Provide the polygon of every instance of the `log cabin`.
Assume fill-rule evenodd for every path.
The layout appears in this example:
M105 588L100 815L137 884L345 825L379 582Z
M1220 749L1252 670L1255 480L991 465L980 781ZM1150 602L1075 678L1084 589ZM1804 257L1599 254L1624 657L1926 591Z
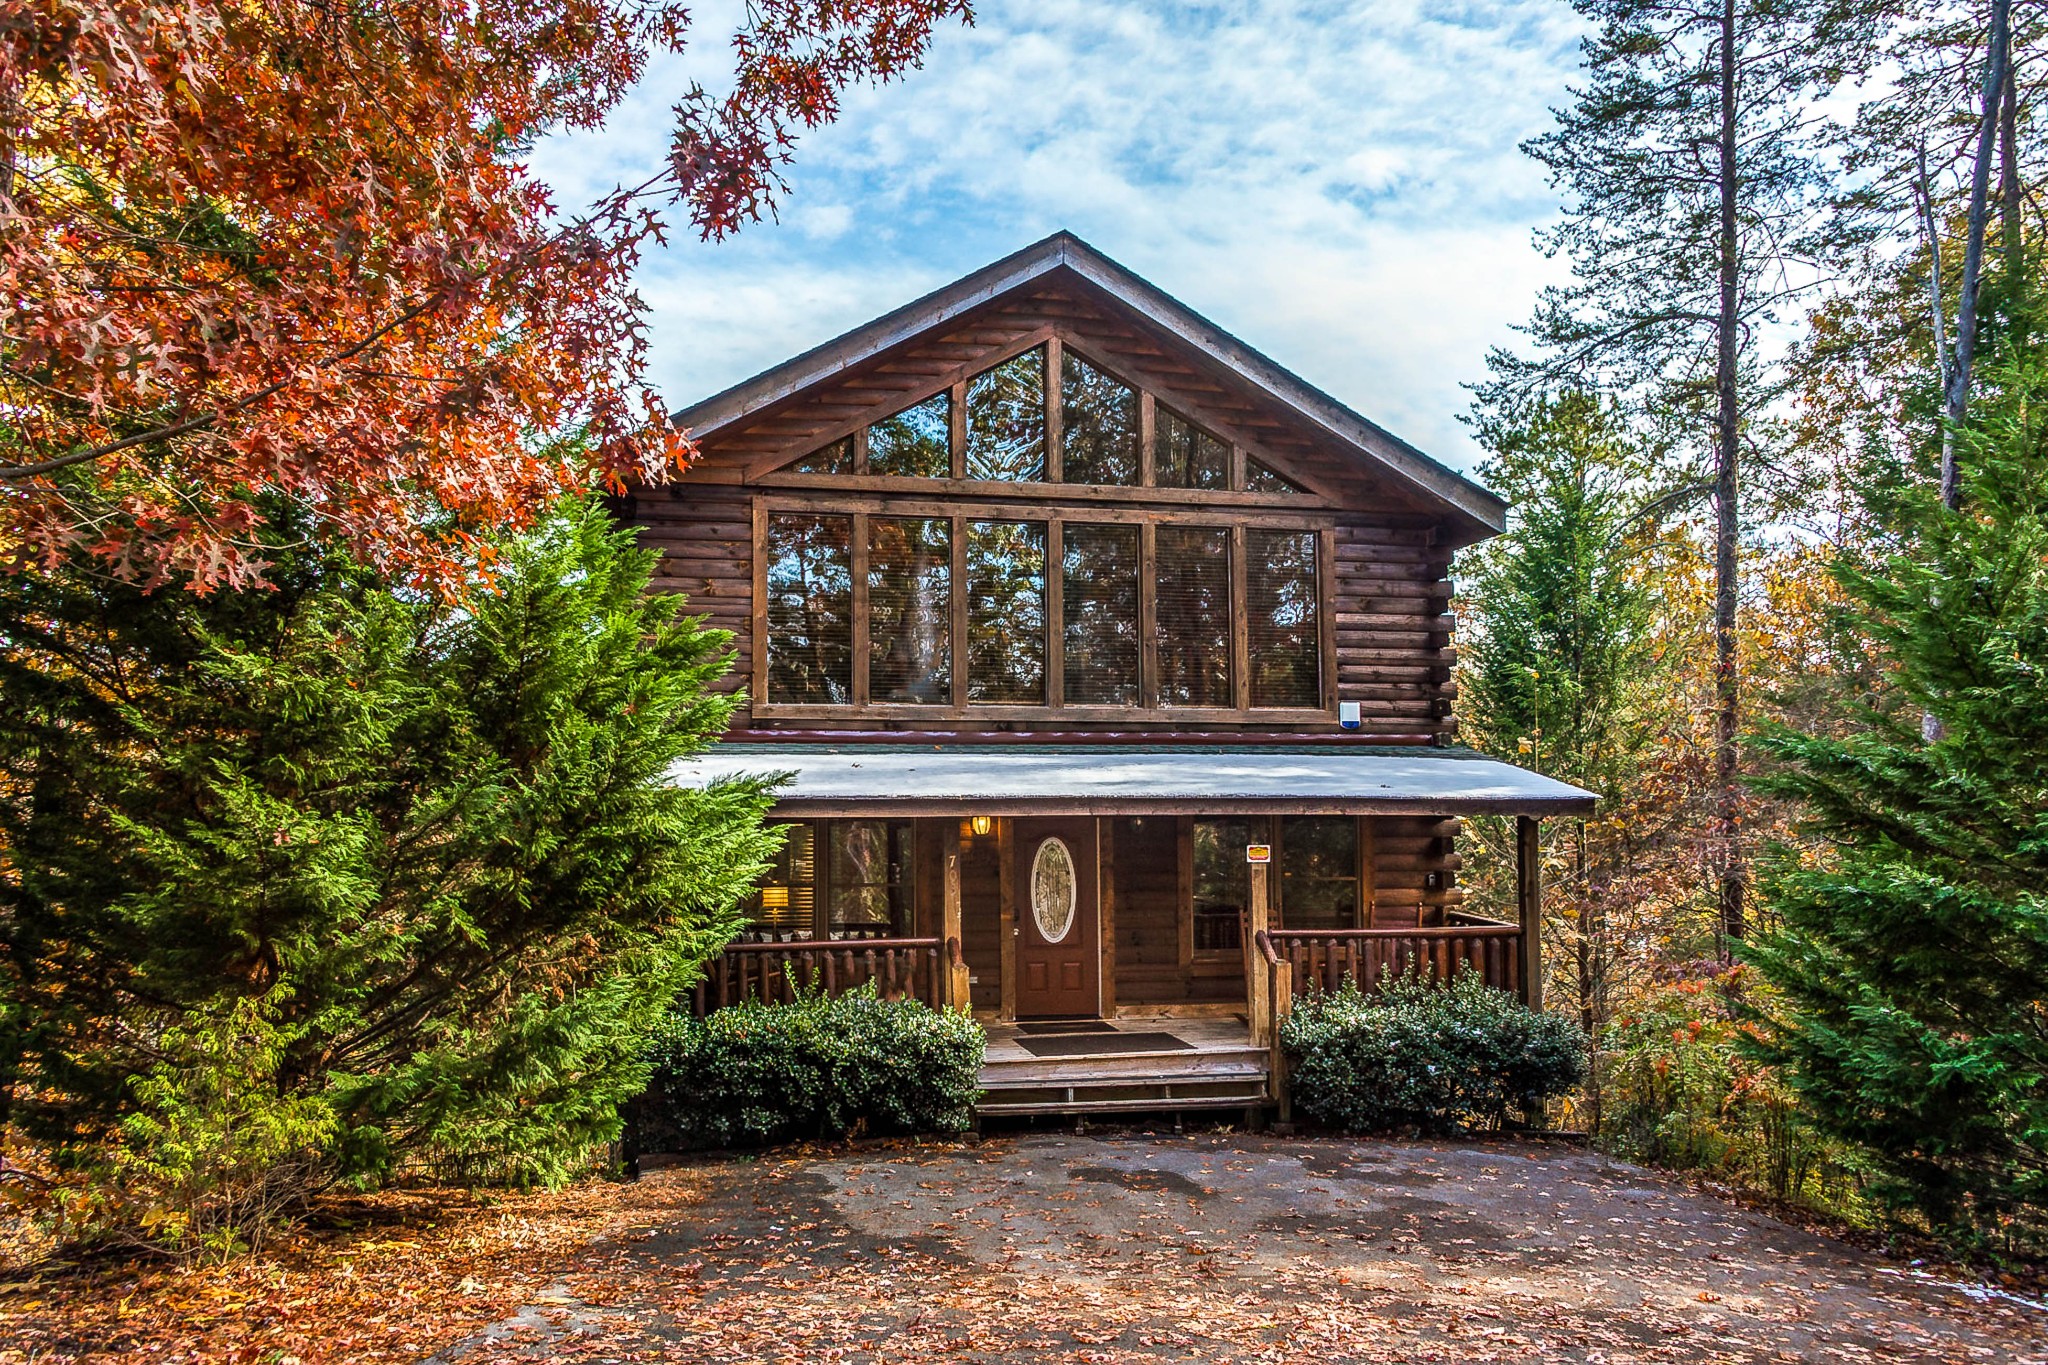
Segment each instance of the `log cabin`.
M863 983L974 1011L990 1032L982 1112L992 1115L1286 1106L1278 1027L1296 991L1415 967L1440 976L1468 963L1492 983L1540 1004L1538 819L1590 811L1592 794L1455 746L1451 555L1504 528L1504 502L1282 368L1064 232L675 415L701 453L678 481L624 498L621 511L661 556L657 582L733 637L745 702L725 742L677 770L684 784L740 773L786 774L773 817L788 827L779 861L753 895L751 927L713 964L696 1000L704 1010L754 993L776 999L807 978L835 991ZM1498 922L1465 911L1457 883L1460 818L1477 812L1516 816L1519 916Z

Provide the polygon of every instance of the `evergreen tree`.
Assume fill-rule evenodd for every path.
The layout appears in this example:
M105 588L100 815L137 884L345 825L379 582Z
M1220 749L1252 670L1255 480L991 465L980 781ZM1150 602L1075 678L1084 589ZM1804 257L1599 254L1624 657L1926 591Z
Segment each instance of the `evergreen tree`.
M681 599L647 594L652 560L596 506L577 505L533 533L496 546L485 581L459 606L405 591L278 528L269 590L210 596L134 589L81 558L50 574L0 577L0 990L0 1119L78 1162L127 1149L125 1170L174 1186L222 1155L207 1134L249 1143L246 1176L267 1180L290 1152L309 1178L376 1178L421 1166L461 1178L557 1181L617 1129L617 1103L645 1083L644 1044L659 1017L736 926L737 906L773 844L760 822L768 797L758 783L689 791L668 782L670 766L723 733L736 699L707 690L729 666L728 638L680 614Z
M1889 695L1845 702L1841 724L1820 735L1773 729L1760 742L1777 763L1761 785L1802 804L1818 851L1777 850L1765 866L1763 886L1784 924L1746 954L1777 989L1762 1055L1784 1065L1811 1120L1873 1153L1892 1194L1938 1229L2016 1244L2048 1236L2048 737L2048 367L2038 360L2000 376L1964 443L1962 511L1943 509L1933 488L1918 487L1885 519L1899 529L1894 551L1868 564L1839 560L1847 629L1862 639L1889 673ZM1945 732L1924 741L1919 717L1937 709Z
M1602 807L1593 820L1548 822L1544 858L1560 871L1549 881L1550 939L1572 950L1561 960L1587 1045L1594 1046L1607 1021L1616 962L1609 931L1645 833L1632 816L1639 802L1641 751L1655 740L1655 728L1644 723L1642 699L1655 684L1656 580L1650 569L1644 486L1655 460L1612 406L1580 390L1481 418L1478 434L1492 453L1482 474L1512 504L1507 533L1465 553L1458 569L1467 644L1460 679L1460 725L1476 747L1602 793ZM1588 1065L1590 1126L1599 1126L1601 1088L1598 1067Z
M1538 238L1544 250L1571 258L1574 280L1544 292L1528 330L1537 345L1533 357L1497 352L1489 359L1496 376L1480 393L1494 406L1541 389L1576 383L1628 398L1641 409L1704 441L1710 471L1691 481L1714 502L1717 902L1726 935L1742 936L1746 882L1737 749L1741 710L1737 618L1743 448L1768 393L1761 381L1760 328L1815 282L1814 261L1823 251L1822 127L1812 102L1841 78L1837 53L1853 52L1874 11L1855 4L1820 6L1773 0L1725 0L1701 7L1671 6L1648 0L1574 0L1575 8L1598 28L1584 43L1588 79L1550 132L1524 145L1565 193L1565 218Z

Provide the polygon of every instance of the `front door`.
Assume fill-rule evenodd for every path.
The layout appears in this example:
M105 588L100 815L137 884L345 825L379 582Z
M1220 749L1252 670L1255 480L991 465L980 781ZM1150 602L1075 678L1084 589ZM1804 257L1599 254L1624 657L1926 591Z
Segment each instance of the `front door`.
M1014 872L1013 901L1016 919L1016 1011L1018 1017L1097 1016L1100 1012L1100 962L1096 820L1092 818L1018 819L1013 822Z

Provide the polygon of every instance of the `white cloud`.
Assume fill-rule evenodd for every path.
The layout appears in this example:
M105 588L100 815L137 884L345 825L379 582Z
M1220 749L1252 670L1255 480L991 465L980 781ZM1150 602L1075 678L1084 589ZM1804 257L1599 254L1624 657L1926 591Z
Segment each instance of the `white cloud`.
M1553 212L1553 197L1515 144L1544 129L1575 68L1578 19L1561 0L1384 0L1367 6L1314 0L1147 5L1091 0L988 1L973 28L942 32L922 70L890 88L852 92L840 122L801 143L782 223L756 226L725 245L682 241L650 255L642 270L658 384L681 407L1064 226L1287 366L1442 459L1469 467L1476 454L1457 420L1488 345L1508 341L1540 286L1558 273L1529 246L1530 228ZM672 102L693 73L712 85L715 72L690 56L660 63L603 132L549 141L533 158L566 207L659 164ZM723 41L708 19L696 36L709 62Z

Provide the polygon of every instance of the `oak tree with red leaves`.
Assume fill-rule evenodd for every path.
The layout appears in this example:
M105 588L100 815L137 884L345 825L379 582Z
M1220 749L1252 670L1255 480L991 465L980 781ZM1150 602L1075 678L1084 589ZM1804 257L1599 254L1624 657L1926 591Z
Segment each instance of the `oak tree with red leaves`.
M472 531L523 527L569 489L663 478L691 453L644 379L644 309L629 280L640 252L675 214L710 239L774 212L796 136L833 119L849 84L886 81L915 66L939 22L970 16L967 0L752 0L732 41L729 93L693 86L680 101L666 165L573 215L563 214L520 157L544 133L598 126L658 51L682 49L691 16L668 0L19 0L0 9L0 558L20 569L85 548L123 575L208 589L262 581L266 508L282 498L379 567L429 582L451 577L475 550Z

